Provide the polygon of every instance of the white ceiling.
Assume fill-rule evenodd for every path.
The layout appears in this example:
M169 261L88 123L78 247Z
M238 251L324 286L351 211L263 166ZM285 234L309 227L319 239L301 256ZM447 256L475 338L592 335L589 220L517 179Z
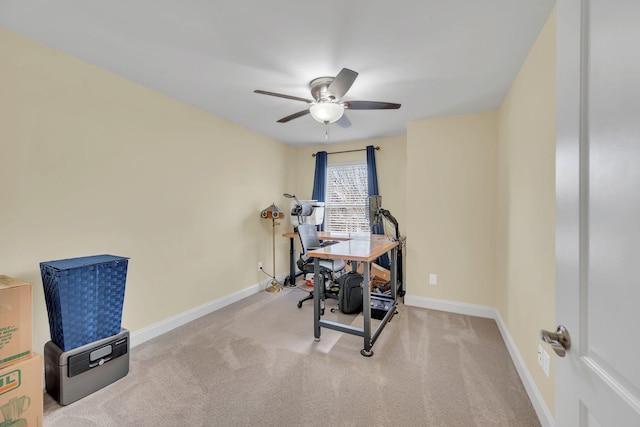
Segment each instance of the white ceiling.
M554 5L556 0L327 0L320 2L296 0L0 0L0 26L67 53L85 61L270 137L294 146L312 145L402 135L406 134L406 123L413 120L493 109L499 106ZM325 128L307 115L282 125L276 120L306 108L305 103L252 93L256 88L310 99L308 82L319 76L335 76L344 66L361 73L344 99L402 103L400 110L346 111L352 126L346 129L331 124L329 141L325 140Z

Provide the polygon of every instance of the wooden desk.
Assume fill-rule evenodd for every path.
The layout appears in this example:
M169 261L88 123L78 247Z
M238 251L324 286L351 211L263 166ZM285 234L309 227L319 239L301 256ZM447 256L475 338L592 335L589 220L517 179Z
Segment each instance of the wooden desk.
M299 238L297 232L288 232L281 235L290 239L290 275L285 279L284 284L286 286L295 286L296 276L296 257L295 240ZM368 234L360 234L362 233L355 234L339 232L327 232L319 231L318 236L319 240L332 240L337 241L360 240L367 240L371 238ZM388 236L373 235L373 239L385 238Z
M387 323L395 313L397 305L397 255L399 242L387 236L378 236L374 235L369 238L364 238L342 241L336 244L310 251L306 254L315 259L314 268L314 336L316 341L320 340L321 327L335 330L363 337L364 347L361 351L362 355L368 357L373 355L371 348ZM346 261L363 262L363 310L364 324L363 329L336 322L321 319L321 303L320 299L321 287L325 285L321 279L319 262L321 258L330 259L342 259ZM383 254L391 251L391 294L393 298L393 304L373 333L371 331L371 305L370 282L370 263Z

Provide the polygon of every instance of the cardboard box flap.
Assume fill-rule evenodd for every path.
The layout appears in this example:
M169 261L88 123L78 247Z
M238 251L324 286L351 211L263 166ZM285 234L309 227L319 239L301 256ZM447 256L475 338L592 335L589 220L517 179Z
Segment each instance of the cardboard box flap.
M375 263L371 263L371 274L376 277L380 278L384 280L390 280L390 271L387 269Z
M5 275L0 275L0 289L7 289L15 287L24 286L31 286L31 284Z
M371 279L376 278L386 281L390 281L390 272L387 268L382 267L375 263L370 263L370 275ZM359 263L356 271L363 275L363 263Z

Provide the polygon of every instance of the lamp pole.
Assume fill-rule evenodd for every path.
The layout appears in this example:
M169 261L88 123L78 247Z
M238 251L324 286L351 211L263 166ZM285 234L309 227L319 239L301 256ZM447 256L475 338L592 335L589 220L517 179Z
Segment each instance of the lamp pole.
M274 293L279 292L283 290L283 286L276 280L275 271L276 266L275 259L275 227L280 224L275 220L283 215L281 211L280 211L274 203L269 208L265 209L262 213L262 218L268 218L272 219L272 272L273 274L270 286L266 287L265 291Z

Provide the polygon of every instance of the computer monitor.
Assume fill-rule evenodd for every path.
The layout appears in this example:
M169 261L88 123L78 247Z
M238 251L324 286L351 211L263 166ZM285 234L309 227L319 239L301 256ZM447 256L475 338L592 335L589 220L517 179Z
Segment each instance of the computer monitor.
M369 196L368 200L369 208L369 223L370 227L381 224L381 217L379 214L381 207L381 195L375 195L373 196Z

